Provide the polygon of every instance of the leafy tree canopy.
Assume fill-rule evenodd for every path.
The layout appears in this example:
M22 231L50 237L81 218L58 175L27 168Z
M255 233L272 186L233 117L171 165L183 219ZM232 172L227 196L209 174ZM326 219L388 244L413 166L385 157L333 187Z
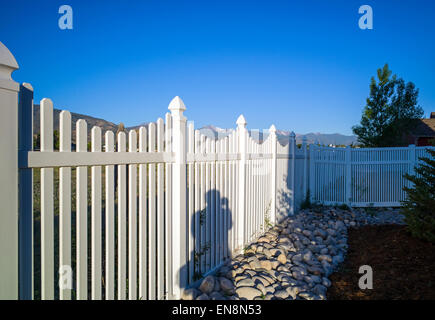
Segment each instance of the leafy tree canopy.
M353 133L358 136L358 140L364 147L385 147L402 145L405 136L415 124L416 120L422 118L423 114L423 110L418 104L418 90L412 82L407 82L393 74L386 63L383 68L377 70L377 79L371 77L370 90L370 94L366 101L366 105L363 110L360 124L352 127Z

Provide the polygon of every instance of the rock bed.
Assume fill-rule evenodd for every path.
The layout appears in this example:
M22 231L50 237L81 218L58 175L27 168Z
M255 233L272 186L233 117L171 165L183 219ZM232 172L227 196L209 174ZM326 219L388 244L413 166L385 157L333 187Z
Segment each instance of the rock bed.
M288 218L280 224L267 231L256 242L245 248L243 253L235 257L220 268L215 275L209 275L202 280L199 286L184 290L182 296L183 300L236 300L240 299L257 300L293 299L318 300L326 300L326 292L331 283L328 277L345 258L347 247L347 228L368 225L395 224L403 224L403 216L396 210L358 209L346 210L325 207L320 210L301 210L297 215Z

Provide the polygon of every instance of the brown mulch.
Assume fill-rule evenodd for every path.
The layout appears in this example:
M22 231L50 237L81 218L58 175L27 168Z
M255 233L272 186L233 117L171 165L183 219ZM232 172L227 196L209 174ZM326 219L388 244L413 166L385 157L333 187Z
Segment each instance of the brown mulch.
M406 227L395 225L384 225L382 226L367 226L356 229L349 229L348 238L348 254L341 268L330 276L332 285L327 292L327 300L374 300L431 299L435 299L435 245L413 237L406 231ZM358 286L358 280L363 275L358 273L359 267L363 265L368 265L372 267L373 273L373 289L360 290Z

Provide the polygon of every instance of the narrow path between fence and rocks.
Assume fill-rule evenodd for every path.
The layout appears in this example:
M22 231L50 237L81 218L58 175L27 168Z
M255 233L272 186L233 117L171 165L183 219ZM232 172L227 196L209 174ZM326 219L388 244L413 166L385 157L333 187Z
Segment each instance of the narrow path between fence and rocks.
M397 210L366 210L360 209L346 210L335 208L322 207L312 210L302 210L296 215L287 219L264 234L257 241L246 248L243 253L235 257L219 269L215 275L211 275L204 278L198 287L187 289L183 291L182 299L189 300L236 300L240 299L257 300L293 299L320 300L326 299L326 293L332 282L327 278L345 258L347 247L347 228L352 227L357 227L365 225L380 224L403 223L403 216L399 214Z

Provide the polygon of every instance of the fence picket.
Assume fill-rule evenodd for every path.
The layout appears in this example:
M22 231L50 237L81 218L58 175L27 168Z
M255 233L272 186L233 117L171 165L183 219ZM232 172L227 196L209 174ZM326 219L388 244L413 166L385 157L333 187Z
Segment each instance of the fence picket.
M215 257L215 261L218 265L221 261L220 257L221 247L221 236L220 232L221 224L220 218L221 218L220 210L221 196L221 165L220 161L216 161L216 171L215 176L216 190L215 205L214 203L215 209L215 230L216 240ZM217 154L221 154L220 145L221 147L221 141L217 140L215 144L215 149Z
M114 165L105 166L105 300L113 300L114 298L115 284L114 286L115 276L115 238L114 240L115 232L114 201L115 197L114 184ZM114 133L110 131L105 132L105 152L114 152Z
M159 259L157 259L157 299L164 299L164 276L165 278L164 269L164 261L165 236L164 213L164 177L163 164L158 162L157 167L157 257L162 257ZM164 152L164 123L162 118L157 119L157 152Z
M102 224L101 219L102 210L101 205L101 166L93 166L91 170L92 180L91 184L92 194L92 203L91 222L92 230L91 234L92 258L91 278L92 288L92 300L101 300L101 292L102 266L101 261L102 255L101 251L102 245L101 241L102 236L101 229ZM94 126L92 129L91 135L92 143L91 141L92 152L101 152L101 128Z
M138 250L137 241L137 164L130 164L128 167L128 229L128 254L129 260L128 280L129 300L137 300L137 248ZM129 153L137 153L137 135L135 130L130 130L129 135Z
M71 167L61 167L59 170L59 263L60 267L65 266L72 266L71 259ZM71 113L65 110L60 113L60 118L59 125L60 127L59 152L71 152ZM67 288L64 289L60 288L59 293L59 298L62 300L71 300L71 289Z
M87 300L88 296L88 246L87 228L88 210L88 198L87 167L82 166L76 168L76 190L77 194L76 197L77 201L76 208L76 245L77 253L76 257L77 279L77 300ZM81 119L76 122L76 141L77 143L76 152L87 152L87 124L85 120Z
M42 168L41 171L41 299L46 300L54 299L54 229L53 225L54 213L53 196L54 192L53 181L53 168ZM41 152L53 152L53 102L49 99L43 99L40 104L41 138Z
M203 274L207 271L206 264L206 204L207 206L206 199L206 163L201 161L200 170L200 196L201 202L200 213L201 244L199 249L201 253L201 273ZM200 135L200 151L203 156L206 152L206 138L204 135Z
M117 257L118 261L118 266L117 270L118 276L118 300L125 300L127 295L126 283L127 279L127 272L126 268L127 262L127 228L126 223L127 217L126 208L127 210L126 195L126 165L118 165L117 197L118 197L117 217L118 229L118 239L117 243L118 249L118 253ZM126 152L126 136L125 132L119 132L117 138L118 146L117 152Z
M217 265L216 258L216 225L216 195L217 191L216 186L216 161L210 161L210 194L208 207L210 208L210 248L209 253L211 268L213 268ZM216 141L213 139L211 139L210 144L209 154L216 155Z
M156 299L156 278L157 266L155 257L157 253L156 224L156 164L149 164L149 172L148 170L149 184L148 191L149 205L148 209L149 215L149 220L148 228L149 226L148 236L149 254L148 258L149 268L148 280L149 286L149 299L154 300ZM149 148L149 152L152 153L156 151L156 127L155 123L150 123L148 128L149 132L149 142L148 144Z
M205 211L205 223L206 245L207 249L205 253L205 267L208 271L211 267L211 208L211 188L210 190L211 182L210 178L211 174L211 163L207 161L205 164ZM207 137L205 140L205 153L210 155L211 149L211 139Z
M148 242L147 243L148 225L147 196L147 164L140 164L139 167L139 299L148 299L148 255L147 248ZM143 153L147 152L147 130L144 126L139 129L139 152Z
M200 255L199 257L201 243L200 240L200 213L201 207L200 194L200 164L196 161L194 165L195 175L195 179L194 185L195 191L195 202L194 206L195 208L194 212L195 228L194 235L195 239L194 260L195 270L194 275L194 279L199 275L201 271L200 264ZM199 130L195 130L194 134L195 144L195 154L200 154L200 139Z
M172 285L173 273L172 267L173 263L172 258L172 249L170 245L172 242L172 219L171 215L172 209L172 164L166 162L165 167L165 228L165 265L166 281L165 285L166 289L165 294L165 298L169 299L173 297L173 289ZM167 111L165 118L165 152L172 152L172 118L171 114ZM190 237L192 235L189 233Z
M188 270L189 268L188 282L189 284L193 282L194 275L195 249L195 189L195 180L194 163L190 162L188 165L188 225L187 223L188 229L188 234L189 241L188 243L189 253L188 255L189 263ZM187 153L193 155L195 151L195 134L193 121L188 124L188 134L187 138L188 144Z

